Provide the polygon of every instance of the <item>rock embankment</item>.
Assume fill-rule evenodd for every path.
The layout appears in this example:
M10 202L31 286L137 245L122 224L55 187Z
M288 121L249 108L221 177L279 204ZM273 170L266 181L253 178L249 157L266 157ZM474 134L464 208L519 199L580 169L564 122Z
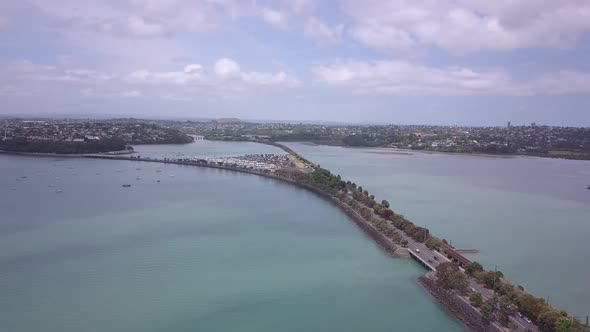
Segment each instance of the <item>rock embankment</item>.
M418 277L418 282L423 285L426 290L444 307L449 311L470 330L476 332L505 332L493 324L487 324L483 322L481 314L473 307L456 293L453 291L447 291L436 284L432 272L430 272L425 275Z

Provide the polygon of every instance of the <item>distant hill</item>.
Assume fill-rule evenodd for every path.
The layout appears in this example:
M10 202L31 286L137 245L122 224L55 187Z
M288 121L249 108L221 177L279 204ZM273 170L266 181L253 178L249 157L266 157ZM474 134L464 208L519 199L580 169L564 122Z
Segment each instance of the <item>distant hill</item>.
M226 124L236 123L240 123L241 121L240 119L236 118L221 118L216 120L217 123Z

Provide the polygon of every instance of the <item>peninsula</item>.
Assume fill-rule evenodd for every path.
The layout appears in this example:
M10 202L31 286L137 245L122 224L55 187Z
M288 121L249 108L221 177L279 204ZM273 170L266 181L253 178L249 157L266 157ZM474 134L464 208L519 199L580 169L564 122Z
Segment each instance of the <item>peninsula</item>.
M192 142L193 138L179 130L146 121L140 121L132 119L107 120L103 121L95 120L50 120L46 119L32 120L0 120L1 137L0 142L0 151L28 153L77 154L115 152L133 152L132 144L180 144Z

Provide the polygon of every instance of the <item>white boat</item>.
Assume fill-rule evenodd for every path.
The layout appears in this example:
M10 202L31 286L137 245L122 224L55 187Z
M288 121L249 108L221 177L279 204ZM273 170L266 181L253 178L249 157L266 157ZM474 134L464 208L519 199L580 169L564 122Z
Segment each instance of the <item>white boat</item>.
M60 189L56 189L55 192L57 193L61 193L64 191Z

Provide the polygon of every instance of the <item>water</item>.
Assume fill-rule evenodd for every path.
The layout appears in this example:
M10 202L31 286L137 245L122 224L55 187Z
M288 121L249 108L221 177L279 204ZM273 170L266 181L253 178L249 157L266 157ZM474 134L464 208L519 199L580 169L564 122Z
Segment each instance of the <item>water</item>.
M266 178L214 169L124 161L42 158L0 155L0 318L3 332L48 331L72 332L87 331L393 331L458 331L462 328L427 296L414 279L425 271L412 260L394 259L387 256L336 208L307 191Z
M590 182L590 162L528 157L494 157L432 153L395 153L389 149L371 149L316 146L300 143L287 143L291 148L313 161L366 188L379 199L387 199L394 210L420 225L428 227L434 234L451 240L456 247L480 249L480 254L467 256L481 262L492 271L495 265L512 281L523 286L533 294L546 298L553 304L578 316L590 315L590 290L587 286L590 279L590 267L588 255L588 239L590 235L590 190L585 188Z
M137 154L141 155L142 157L163 158L165 157L170 158L209 157L214 157L237 156L249 154L286 154L283 150L273 146L251 142L230 142L201 140L197 140L192 143L175 145L135 145L134 148Z

